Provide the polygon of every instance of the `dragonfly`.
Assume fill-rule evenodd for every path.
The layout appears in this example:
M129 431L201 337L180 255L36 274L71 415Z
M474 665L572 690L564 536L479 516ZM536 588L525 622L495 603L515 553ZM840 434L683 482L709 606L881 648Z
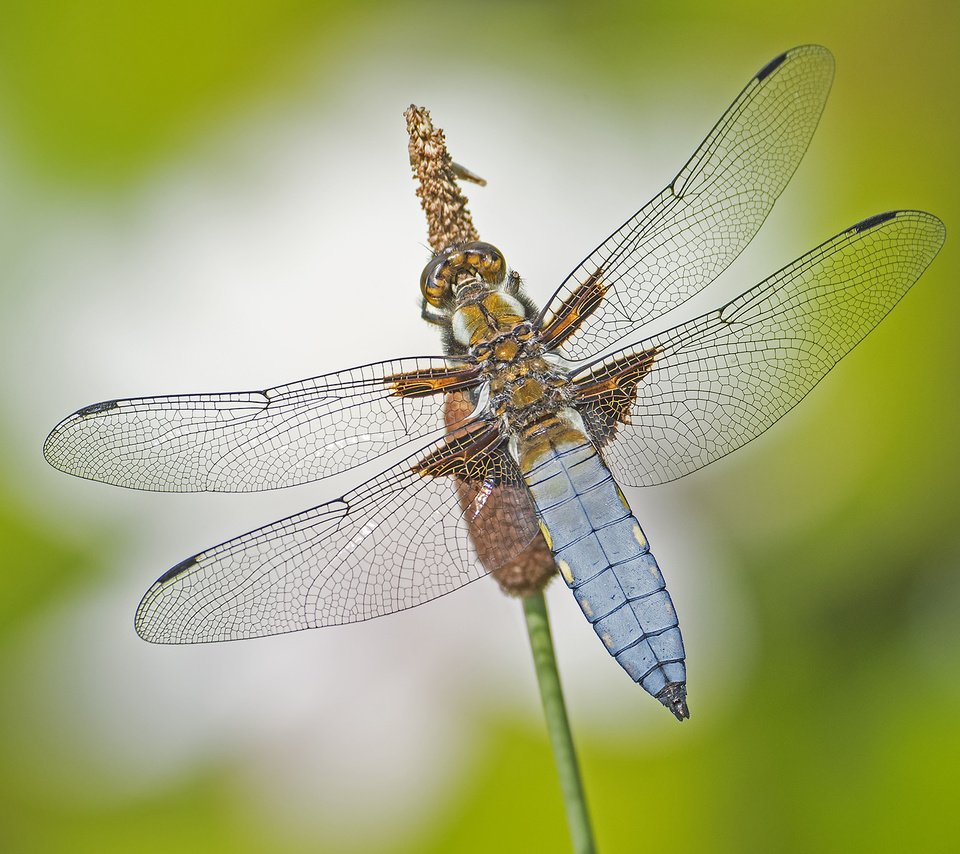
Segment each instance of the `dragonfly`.
M497 570L538 542L549 554L602 643L627 674L678 718L688 718L685 651L677 613L650 545L621 487L653 486L685 476L734 451L772 426L881 321L930 264L945 240L944 224L929 212L896 209L861 220L717 309L645 338L649 325L696 294L726 269L752 239L796 169L818 124L833 79L834 59L826 48L808 44L780 54L757 72L672 181L581 261L540 309L496 246L475 240L448 246L432 257L419 278L424 318L443 327L444 353L379 362L263 390L109 400L84 407L57 424L43 447L48 462L71 475L140 490L242 492L295 486L404 455L341 497L198 552L159 576L136 611L135 629L144 640L163 644L227 641L361 621L420 605Z

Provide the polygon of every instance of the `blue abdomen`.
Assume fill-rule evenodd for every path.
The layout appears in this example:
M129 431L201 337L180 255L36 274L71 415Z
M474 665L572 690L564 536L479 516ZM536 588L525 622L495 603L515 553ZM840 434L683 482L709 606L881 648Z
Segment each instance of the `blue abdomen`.
M630 676L681 719L689 716L685 702L686 686L685 655L676 613L658 565L637 520L592 443L583 436L573 438L574 431L566 431L564 440L552 442L547 450L541 448L534 459L520 452L521 466L546 537L563 576L604 645Z

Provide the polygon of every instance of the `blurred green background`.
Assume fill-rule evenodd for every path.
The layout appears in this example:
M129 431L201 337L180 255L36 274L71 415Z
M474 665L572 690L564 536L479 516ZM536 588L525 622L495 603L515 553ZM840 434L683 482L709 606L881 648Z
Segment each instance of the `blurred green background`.
M835 88L806 161L753 246L718 286L733 294L863 216L900 206L928 209L947 222L948 243L930 270L886 322L793 414L750 448L691 479L630 497L669 578L688 639L692 720L681 727L627 683L561 589L551 590L559 653L601 851L956 851L960 845L960 547L958 543L958 196L960 11L949 1L849 3L357 3L248 0L148 3L7 0L0 29L0 239L4 262L0 644L0 852L566 851L565 825L517 607L481 583L428 607L372 624L226 647L170 649L142 645L130 626L137 597L163 569L199 548L317 501L314 492L264 497L140 496L70 479L46 467L38 449L57 419L89 401L131 394L263 386L365 361L438 349L414 308L426 236L407 171L402 111L411 100L431 107L457 158L491 181L470 193L481 236L501 246L541 301L581 256L669 180L750 75L781 50L810 40L827 45L839 60Z

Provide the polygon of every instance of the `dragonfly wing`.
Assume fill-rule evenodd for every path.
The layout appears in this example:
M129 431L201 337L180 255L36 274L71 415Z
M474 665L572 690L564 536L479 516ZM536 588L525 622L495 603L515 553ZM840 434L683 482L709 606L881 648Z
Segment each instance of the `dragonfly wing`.
M583 410L598 435L617 435L604 450L604 457L617 478L626 485L643 486L664 483L690 473L730 453L765 431L808 393L827 372L884 318L933 260L945 239L942 221L924 212L900 211L874 216L844 231L721 308L584 369L573 377L585 394ZM610 380L619 371L626 381Z
M261 391L149 397L109 401L83 408L60 423L45 441L44 454L53 467L77 476L135 489L177 492L209 491L240 492L279 488L313 481L357 466L408 442L424 439L444 429L444 391L472 385L472 369L436 356L376 363Z
M426 455L412 456L336 500L253 531L195 555L164 574L145 595L136 614L136 628L142 639L160 643L188 643L242 639L360 621L409 608L448 593L509 562L527 547L539 532L525 489L509 481L515 476L508 457L498 456L508 467L498 472L487 466L487 480L465 483L460 477L430 474L429 466L443 460L447 442Z
M546 307L554 317L577 299L581 290L602 283L603 297L585 328L563 342L563 354L574 362L593 356L642 324L683 303L709 283L733 261L754 236L797 167L817 126L833 78L834 57L823 46L801 46L777 57L754 76L670 185L605 240L567 277Z

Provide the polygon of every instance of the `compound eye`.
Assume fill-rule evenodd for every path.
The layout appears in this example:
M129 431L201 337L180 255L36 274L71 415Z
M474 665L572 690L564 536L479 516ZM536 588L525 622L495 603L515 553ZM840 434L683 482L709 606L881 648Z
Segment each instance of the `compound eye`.
M433 280L428 280L422 284L422 293L426 301L435 307L441 307L448 290L446 283Z
M450 290L449 275L449 265L447 256L441 255L431 260L424 269L421 276L421 291L425 300L435 307L441 307Z
M491 244L480 242L468 242L461 247L462 262L465 266L473 270L485 282L496 285L503 281L506 271L504 258L501 252Z

